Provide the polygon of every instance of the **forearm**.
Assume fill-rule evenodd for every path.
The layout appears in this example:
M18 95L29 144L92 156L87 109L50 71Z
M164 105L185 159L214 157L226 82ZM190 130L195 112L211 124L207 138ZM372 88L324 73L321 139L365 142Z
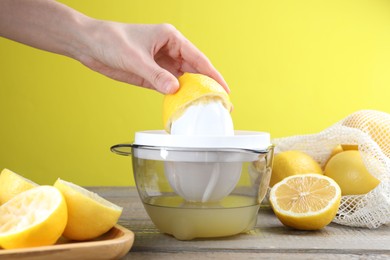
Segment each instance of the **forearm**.
M0 36L1 36L41 49L72 57L77 56L77 52L84 48L87 41L87 30L92 19L62 4L52 0L0 0Z

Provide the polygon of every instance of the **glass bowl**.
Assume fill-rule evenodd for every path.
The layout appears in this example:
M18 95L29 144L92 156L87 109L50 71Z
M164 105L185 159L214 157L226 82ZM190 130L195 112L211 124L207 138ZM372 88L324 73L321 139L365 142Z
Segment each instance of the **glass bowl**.
M235 136L225 137L196 137L174 136L168 135L161 131L136 132L135 142L131 144L121 144L113 146L110 150L121 155L131 155L134 176L138 192L146 211L155 225L160 231L171 235L180 240L188 240L196 238L225 237L249 231L256 225L258 209L267 192L271 173L273 156L273 147L270 143L268 134L260 132L236 132Z

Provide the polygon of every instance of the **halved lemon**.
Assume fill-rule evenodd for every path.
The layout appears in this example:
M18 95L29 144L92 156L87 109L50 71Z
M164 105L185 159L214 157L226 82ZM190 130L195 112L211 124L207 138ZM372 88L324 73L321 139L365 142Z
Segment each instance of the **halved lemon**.
M67 223L67 209L64 197L59 190L51 186L39 186L21 193L16 196L1 206L0 207L0 247L7 249L51 245L55 243L61 235Z
M276 215L283 224L289 227L302 230L315 230L323 228L333 220L339 208L341 197L341 190L338 184L330 178L320 174L303 174L288 177L273 186L270 192L270 203Z
M112 228L117 222L122 212L122 208L101 197L97 194L90 191L73 183L58 179L53 185L61 191L65 198L68 209L68 222L64 231L63 236L69 239L82 241L83 240L87 240L95 238L103 234Z
M172 122L179 118L188 106L200 102L209 102L215 100L220 100L224 106L228 111L232 111L232 105L229 96L224 88L212 78L201 74L185 73L178 78L180 87L177 93L165 95L163 103L163 122L165 130L170 133L171 126Z
M38 186L39 185L35 183L30 180L25 178L10 170L5 168L6 169L3 169L0 175L0 205L3 204L18 194L22 192Z

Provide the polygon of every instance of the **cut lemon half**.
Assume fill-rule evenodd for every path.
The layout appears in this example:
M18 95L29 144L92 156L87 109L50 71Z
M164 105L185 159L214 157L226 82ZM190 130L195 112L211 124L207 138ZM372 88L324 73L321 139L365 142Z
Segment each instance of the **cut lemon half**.
M180 87L177 93L165 95L163 103L163 122L165 130L170 133L171 126L172 122L179 118L188 106L200 102L209 102L211 101L220 100L226 109L230 112L232 109L232 105L229 96L223 87L213 79L207 76L201 74L185 73L178 78Z
M95 238L110 230L117 222L122 212L122 208L101 197L97 194L90 191L73 183L58 179L53 185L61 191L65 198L68 209L68 222L64 231L63 236L69 239L82 241L83 240L87 240Z
M288 177L273 186L270 192L270 203L276 215L283 224L289 227L302 230L315 230L323 228L333 220L339 208L341 197L341 192L340 188L336 182L330 178L320 174L305 174L301 175L296 175Z
M0 247L7 249L51 245L55 243L61 235L67 223L67 208L63 197L59 190L51 186L39 186L19 194L0 207Z
M10 170L5 168L6 169L3 169L0 175L0 205L3 204L18 194L22 192L38 186L39 185L35 183L30 180L25 178Z

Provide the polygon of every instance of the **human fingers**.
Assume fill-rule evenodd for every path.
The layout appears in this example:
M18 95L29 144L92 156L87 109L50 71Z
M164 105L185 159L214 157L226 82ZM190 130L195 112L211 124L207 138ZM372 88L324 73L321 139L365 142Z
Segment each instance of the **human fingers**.
M93 58L89 57L85 57L85 58L81 60L82 63L91 69L108 77L115 80L126 83L146 88L151 89L157 90L154 85L147 80L143 77L136 74L128 70L124 70L112 67L105 64Z
M226 82L223 77L215 68L206 56L191 43L188 41L184 41L181 50L181 54L183 61L183 69L189 69L187 70L193 69L197 72L208 76L214 79L223 86L227 93L230 93L230 90Z
M137 70L137 74L153 85L154 89L164 94L168 94L175 93L179 87L179 83L176 77L172 73L165 69L161 67L151 58L145 58L141 64L141 65Z
M189 62L180 60L180 61L171 57L165 57L159 59L155 59L158 65L172 73L174 76L178 77L185 73L185 72L194 73L200 73L198 69L194 68ZM229 94L229 89L225 89Z
M161 27L164 34L158 39L166 39L165 44L158 49L160 53L166 54L171 57L179 63L180 63L180 67L179 72L187 72L200 73L208 76L214 79L223 86L229 94L230 90L226 82L222 76L215 68L211 63L207 57L198 49L183 35L174 26L170 25L165 25Z

